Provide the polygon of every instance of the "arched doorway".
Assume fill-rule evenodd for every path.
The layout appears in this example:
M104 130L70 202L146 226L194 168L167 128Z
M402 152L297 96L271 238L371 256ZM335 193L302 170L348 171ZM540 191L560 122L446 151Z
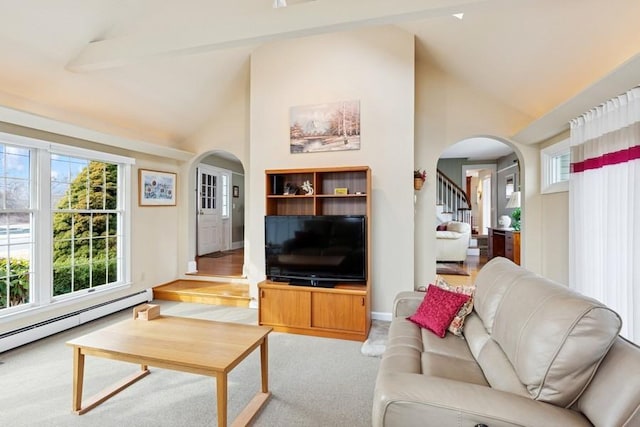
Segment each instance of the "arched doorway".
M444 275L447 281L458 284L472 284L476 273L488 261L489 253L490 235L494 229L508 230L519 235L519 230L513 230L512 224L503 225L502 217L511 218L513 213L520 210L519 202L516 210L514 193L521 191L521 160L517 151L508 141L493 137L474 137L460 141L444 150L438 161L438 188L436 192L437 219L436 230L436 270L438 274ZM447 193L449 187L464 194L465 203L452 209L446 205L454 197Z
M244 245L245 191L244 168L239 159L232 154L222 151L216 151L204 155L195 165L195 175L194 180L196 191L194 207L195 223L195 233L193 241L195 248L195 270L191 274L211 276L242 277L244 262Z

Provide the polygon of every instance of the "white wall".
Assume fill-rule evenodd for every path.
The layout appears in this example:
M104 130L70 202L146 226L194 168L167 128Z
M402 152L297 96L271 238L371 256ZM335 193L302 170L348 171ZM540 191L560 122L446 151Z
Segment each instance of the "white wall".
M413 289L413 190L412 185L414 126L414 38L409 34L391 26L353 32L324 35L276 42L261 47L252 54L251 75L250 164L248 222L252 226L248 233L251 244L249 274L252 295L257 295L257 283L264 278L264 241L263 218L265 210L264 170L274 168L317 167L354 165L369 165L372 171L372 255L373 311L390 312L394 296L398 291ZM361 149L353 151L289 154L289 107L338 101L359 99L361 112Z
M243 165L245 183L249 178L251 171L249 160L249 77L250 64L248 60L244 67L227 88L226 95L226 108L219 114L213 116L205 127L183 143L183 148L196 153L194 158L182 165L179 185L184 197L178 200L180 206L179 229L179 274L186 272L188 263L195 260L196 250L196 177L195 170L200 162L209 155L224 152L233 154ZM249 195L250 189L246 187L244 197L245 204L244 211L249 211ZM245 239L252 224L247 223L245 213ZM248 242L245 241L245 261L247 261Z
M568 286L569 280L569 191L554 193L540 194L542 222L540 232L542 243L541 255L542 261L542 268L541 273L545 276ZM569 130L539 144L539 150L569 138Z
M416 194L415 217L415 286L432 283L435 277L435 202L436 198L434 180L438 158L446 147L464 139L476 136L489 136L500 140L512 146L521 159L523 200L522 265L537 272L541 270L540 211L538 159L539 151L537 147L518 144L508 138L532 120L510 106L499 103L486 93L475 91L439 69L435 64L419 60L416 64L416 98L415 167L428 170L427 184Z

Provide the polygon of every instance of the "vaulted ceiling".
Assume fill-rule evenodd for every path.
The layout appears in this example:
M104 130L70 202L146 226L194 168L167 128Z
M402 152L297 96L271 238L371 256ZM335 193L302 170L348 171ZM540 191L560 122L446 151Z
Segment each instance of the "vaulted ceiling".
M123 136L175 147L195 133L222 109L234 93L233 88L245 86L251 52L259 45L274 40L379 25L396 25L415 35L417 60L429 61L463 83L530 117L532 129L557 127L590 102L601 102L622 89L640 83L637 55L640 51L640 32L637 28L640 2L625 0L419 0L288 0L289 7L274 9L270 0L0 0L0 105ZM523 141L530 142L534 136L523 129ZM464 12L462 21L451 15Z

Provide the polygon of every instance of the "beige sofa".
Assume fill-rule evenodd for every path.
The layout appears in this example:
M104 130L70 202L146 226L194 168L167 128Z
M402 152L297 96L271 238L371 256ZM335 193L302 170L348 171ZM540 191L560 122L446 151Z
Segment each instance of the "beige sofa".
M443 339L407 320L423 300L424 292L403 292L396 298L387 347L383 355L376 383L373 408L373 426L542 426L596 426L619 427L640 426L640 348L618 336L621 323L618 315L598 302L578 294L563 286L536 275L503 258L494 258L477 275L473 311L465 320L463 338L449 333Z
M471 226L467 223L454 221L450 221L441 224L441 226L446 226L446 230L436 230L436 261L441 262L449 261L458 262L465 262L471 234Z

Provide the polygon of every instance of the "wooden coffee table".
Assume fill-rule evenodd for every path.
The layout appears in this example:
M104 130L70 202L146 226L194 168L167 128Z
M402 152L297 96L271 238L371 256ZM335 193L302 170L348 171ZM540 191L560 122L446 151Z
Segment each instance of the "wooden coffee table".
M150 373L148 366L170 369L216 377L218 426L227 426L227 374L259 345L261 360L261 390L249 403L232 425L247 425L271 396L268 390L268 334L272 331L270 327L228 323L181 317L161 316L152 320L127 320L66 342L73 347L73 392L72 409L79 415L85 413ZM82 402L84 369L84 359L86 355L94 356L140 364L141 370L124 379L86 401Z

